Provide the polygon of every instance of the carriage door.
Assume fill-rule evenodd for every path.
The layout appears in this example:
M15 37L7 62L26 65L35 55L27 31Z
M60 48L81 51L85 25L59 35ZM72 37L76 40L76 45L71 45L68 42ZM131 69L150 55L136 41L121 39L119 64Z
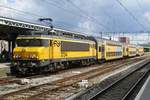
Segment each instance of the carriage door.
M102 55L102 59L105 59L105 45L102 44L102 46L101 50L102 54L100 55Z
M93 44L92 52L92 56L96 55L95 54L95 44Z

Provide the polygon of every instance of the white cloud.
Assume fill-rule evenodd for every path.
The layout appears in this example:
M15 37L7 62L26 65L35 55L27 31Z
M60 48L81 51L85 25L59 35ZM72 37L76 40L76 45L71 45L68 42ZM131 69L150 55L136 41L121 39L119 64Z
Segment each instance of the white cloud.
M7 0L0 0L0 4L6 4L7 2Z
M2 16L14 18L18 19L23 20L26 18L27 19L33 19L33 16L35 19L35 16L29 15L22 12L19 12L22 11L29 12L34 13L34 12L36 13L40 8L41 7L37 5L34 0L2 0L2 2L0 4L0 15ZM15 9L19 10L21 11L19 11L13 10ZM13 9L10 8L15 8ZM35 10L36 8L36 12Z
M150 22L150 12L147 12L143 15L146 20Z
M139 24L135 22L130 15L126 13L126 11L119 6L115 0L108 0L110 1L104 0L70 0L73 2L79 7L85 11L91 16L95 17L97 20L96 22L86 17L82 17L79 15L84 13L78 9L65 0L47 0L47 1L55 3L56 5L46 3L45 0L0 0L0 5L2 5L6 6L25 11L37 14L42 16L51 17L54 21L55 25L62 26L62 28L67 29L67 24L70 25L68 30L72 30L73 29L76 31L87 33L91 35L92 33L92 35L95 33L91 32L95 30L99 31L110 31L110 30L106 30L111 29L111 31L124 31L124 32L129 31L127 32L137 31L141 31L142 29ZM147 29L150 29L148 21L150 22L150 12L149 10L150 8L149 3L150 5L150 0L138 0L140 3L140 7L141 5L143 13L138 13L140 12L140 8L138 6L136 2L136 0L121 0L124 5L139 19L141 23L147 27ZM23 17L29 18L31 22L35 22L37 19L37 17L31 15L23 14L16 14L16 12L0 7L0 15L8 16L9 17L13 17L17 19L24 19ZM105 30L99 25L98 24L100 23L107 27ZM73 13L72 14L63 9L61 9L61 7L66 9L71 11ZM138 35L140 36L135 38L135 39L139 39L143 37L142 35ZM61 24L62 23L55 23L55 21L61 21L65 23ZM67 23L66 26L62 24L66 23ZM132 37L133 36L129 35L128 36L132 38Z
M88 18L78 23L78 27L81 27L79 28L85 29L85 33L89 35L92 35L93 32L92 32L94 29L93 25L92 27L92 23L90 19L91 18Z

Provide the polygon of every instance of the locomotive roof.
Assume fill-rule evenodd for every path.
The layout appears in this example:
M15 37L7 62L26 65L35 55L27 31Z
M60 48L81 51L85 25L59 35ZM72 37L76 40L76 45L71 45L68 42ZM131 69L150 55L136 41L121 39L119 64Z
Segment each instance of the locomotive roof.
M61 37L75 39L90 40L88 36L77 33L72 32L68 31L66 31L58 29L54 29L51 31L28 31L25 33L20 34L19 36L23 36L21 37L25 36L25 37L29 36L27 37L32 36L40 36L55 37Z
M38 36L45 37L45 36L50 38L51 37L59 38L63 38L77 40L84 40L89 41L87 40L93 41L97 41L101 42L102 39L103 43L105 40L107 42L121 45L122 43L122 45L125 44L118 41L111 40L102 38L100 37L88 36L84 34L84 35L78 32L73 32L65 30L59 29L54 28L52 31L27 31L26 33L22 34L20 34L22 38L23 36L28 37L30 36L31 38L31 34L33 36ZM134 44L133 44L128 44L126 45L135 46ZM31 33L33 33L38 33L35 35Z

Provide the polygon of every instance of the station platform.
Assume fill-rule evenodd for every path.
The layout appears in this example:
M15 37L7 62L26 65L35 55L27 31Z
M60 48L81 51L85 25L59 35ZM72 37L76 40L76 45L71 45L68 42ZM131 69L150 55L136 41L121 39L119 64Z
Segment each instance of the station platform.
M10 66L10 63L0 63L0 68L6 68Z
M150 100L150 75L142 87L135 99L136 100Z
M10 73L10 63L0 63L0 77L4 77L7 76L8 73Z

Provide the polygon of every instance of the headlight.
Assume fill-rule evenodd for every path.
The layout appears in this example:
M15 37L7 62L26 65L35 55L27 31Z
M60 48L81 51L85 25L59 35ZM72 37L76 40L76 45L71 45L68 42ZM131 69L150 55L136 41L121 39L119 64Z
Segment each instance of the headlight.
M29 59L34 59L38 57L34 54L30 54L32 55L29 55Z
M22 57L18 54L16 55L14 55L15 60L16 59L20 59Z
M16 66L20 64L16 62L14 62L13 61L12 65Z

